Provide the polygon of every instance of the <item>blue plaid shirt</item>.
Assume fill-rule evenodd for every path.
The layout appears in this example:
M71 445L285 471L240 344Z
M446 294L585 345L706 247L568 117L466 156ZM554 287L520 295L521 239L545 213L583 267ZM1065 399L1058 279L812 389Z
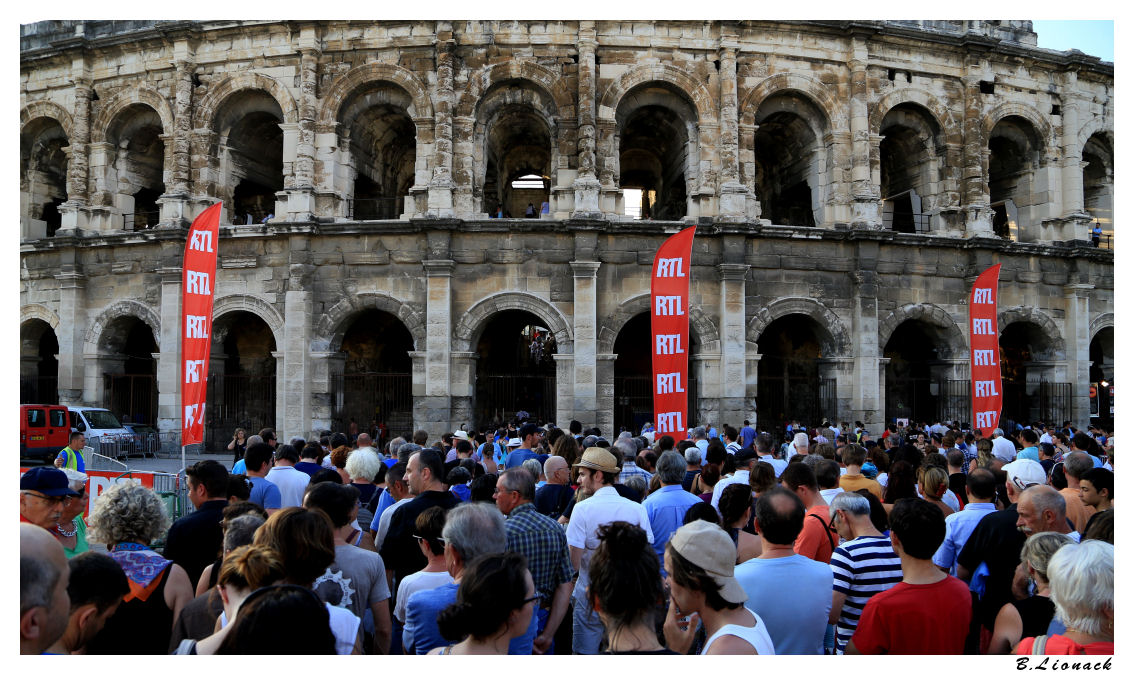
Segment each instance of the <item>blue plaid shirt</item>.
M654 475L639 467L633 462L623 463L622 469L618 478L618 483L625 484L629 477L636 475L642 476L648 486Z
M524 555L537 593L549 601L558 586L571 580L575 576L563 527L549 517L539 513L530 501L514 507L505 522L507 549Z

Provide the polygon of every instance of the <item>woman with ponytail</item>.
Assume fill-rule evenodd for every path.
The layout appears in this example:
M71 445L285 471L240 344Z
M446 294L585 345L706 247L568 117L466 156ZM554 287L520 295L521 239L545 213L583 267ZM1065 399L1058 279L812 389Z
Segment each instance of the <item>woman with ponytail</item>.
M484 554L474 559L462 575L455 602L439 612L437 623L442 636L447 640L460 642L448 646L435 648L428 654L488 654L507 655L511 639L525 634L532 622L534 606L539 600L524 557L514 552Z
M940 508L945 516L951 515L954 511L950 506L943 502L943 498L948 488L948 476L945 470L935 466L922 467L921 475L919 479L919 488L925 500Z
M664 600L659 559L642 528L623 521L616 521L598 528L599 544L589 563L590 583L586 597L598 614L606 631L609 654L676 654L671 650L663 648L658 641L655 626L656 613Z

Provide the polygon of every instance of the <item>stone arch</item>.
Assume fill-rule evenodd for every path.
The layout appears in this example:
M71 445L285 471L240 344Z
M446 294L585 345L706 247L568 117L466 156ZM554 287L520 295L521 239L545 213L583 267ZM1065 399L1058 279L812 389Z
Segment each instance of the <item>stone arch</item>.
M294 98L287 87L274 78L258 73L244 73L226 79L209 88L208 92L196 107L193 118L193 129L197 130L211 128L216 118L216 113L231 96L243 90L253 89L264 91L274 98L282 111L284 123L298 123L298 111Z
M848 332L837 315L817 300L803 297L787 297L775 301L760 310L748 322L746 330L746 341L756 346L761 335L772 322L780 318L794 314L804 315L814 320L821 329L818 338L823 351L824 358L839 356L850 356L852 342Z
M151 329L157 350L161 351L160 317L159 313L147 304L136 300L120 300L105 308L90 325L84 335L84 355L95 355L99 353L100 345L107 327L117 318L126 317L133 317L142 321Z
M321 126L329 126L335 124L342 106L356 90L372 82L387 82L402 88L411 97L417 118L433 119L434 109L426 86L413 72L401 67L389 64L369 63L352 69L333 81L324 98L316 122Z
M1077 147L1081 153L1083 148L1091 137L1097 133L1101 133L1106 137L1112 148L1114 147L1113 128L1113 121L1108 116L1096 115L1086 122L1079 130L1077 136Z
M50 101L34 101L23 107L20 112L20 129L22 134L29 123L38 118L45 117L59 122L69 140L72 136L73 123L71 115L62 106Z
M612 354L619 333L626 323L639 314L650 311L651 294L644 293L625 300L603 319L600 325L597 343L597 354ZM699 306L690 306L690 327L695 336L702 351L713 354L719 351L719 335L717 327L711 319L706 316Z
M312 350L336 352L341 349L343 339L352 318L363 311L374 309L386 312L398 318L409 332L413 340L415 350L420 350L424 348L426 336L424 315L422 311L411 303L400 301L386 293L371 292L349 295L326 311L315 327L312 342Z
M598 101L598 119L615 123L615 112L624 96L639 85L648 83L652 81L668 83L677 87L691 99L697 111L699 124L716 123L716 106L714 97L705 85L691 74L676 67L664 64L653 64L634 67L606 87Z
M1050 316L1035 307L1025 306L1016 306L1000 311L998 315L998 330L1001 335L1008 325L1018 322L1031 323L1038 327L1048 340L1050 358L1057 360L1066 358L1066 346L1058 326Z
M270 329L278 349L284 345L284 319L272 305L258 296L242 294L219 297L214 301L213 312L213 322L227 314L240 311L247 312L256 316L264 321Z
M20 324L22 325L29 321L38 319L48 324L52 330L58 332L59 319L57 314L45 306L40 304L33 304L21 307L20 314Z
M556 339L559 354L573 353L573 337L570 323L558 308L546 300L527 293L515 292L500 292L482 299L466 310L454 327L453 351L471 352L479 339L483 330L494 314L508 310L520 310L529 312L547 322Z
M881 356L894 331L905 321L913 320L922 322L940 329L944 333L945 349L940 354L942 358L960 358L966 354L967 340L954 320L940 307L931 303L910 303L894 309L879 322L878 350Z
M576 109L574 98L565 80L549 68L530 61L508 61L480 71L469 78L469 82L461 95L454 112L454 117L470 117L474 115L477 106L484 94L496 84L510 80L519 80L532 83L555 103L557 114L562 121L576 118Z
M1090 323L1089 330L1090 339L1093 340L1097 333L1105 328L1114 328L1114 313L1108 312L1095 317Z
M1005 102L995 108L985 116L982 128L981 147L987 147L993 130L999 121L1010 116L1016 116L1026 120L1031 124L1041 146L1038 150L1041 158L1046 158L1054 147L1052 127L1042 114L1032 106L1017 102Z
M740 101L738 112L742 124L751 125L755 124L755 113L766 99L774 95L795 92L807 98L825 114L831 130L842 129L848 127L848 121L838 102L829 92L829 88L814 78L805 75L792 73L780 73L767 78L748 91Z
M153 109L160 116L162 127L162 133L167 134L173 133L173 112L167 100L155 89L148 85L141 85L120 91L111 97L100 109L92 123L91 130L92 143L106 142L107 136L107 131L117 115L130 106L137 104L144 104Z
M893 108L902 104L913 104L922 108L934 118L942 132L943 140L950 144L959 144L963 142L961 131L956 118L948 107L932 94L924 90L912 88L895 89L881 98L872 109L869 116L870 133L876 135L880 134L881 124L887 113Z

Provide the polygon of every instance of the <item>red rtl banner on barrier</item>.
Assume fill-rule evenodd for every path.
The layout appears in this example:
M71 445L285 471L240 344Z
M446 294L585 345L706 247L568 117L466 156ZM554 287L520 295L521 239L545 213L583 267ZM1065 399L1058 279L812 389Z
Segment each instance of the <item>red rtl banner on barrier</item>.
M182 401L182 446L203 442L203 438L208 366L211 343L211 329L219 237L219 218L222 205L218 202L207 209L195 219L188 233L183 266L182 293L181 369Z
M661 245L655 257L651 282L651 334L655 431L658 436L667 435L679 440L686 438L689 323L688 314L692 242L697 229L694 225L670 237Z
M1000 362L998 318L997 314L999 263L984 271L974 283L969 299L970 339L970 364L972 383L972 396L973 426L980 429L986 439L998 425L1002 407L1002 382Z

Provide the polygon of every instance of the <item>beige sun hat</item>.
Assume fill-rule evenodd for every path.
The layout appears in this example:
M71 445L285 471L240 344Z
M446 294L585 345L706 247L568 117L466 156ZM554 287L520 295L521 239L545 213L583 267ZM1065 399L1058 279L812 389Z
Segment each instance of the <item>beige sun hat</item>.
M734 574L736 554L734 545L726 532L718 525L702 520L696 520L679 528L672 537L670 542L676 552L691 563L699 567L720 585L719 595L725 600L732 603L744 603L747 599L747 594L735 579Z
M621 467L616 461L613 455L606 449L595 446L585 451L579 462L573 465L575 467L581 467L608 473L620 473Z

